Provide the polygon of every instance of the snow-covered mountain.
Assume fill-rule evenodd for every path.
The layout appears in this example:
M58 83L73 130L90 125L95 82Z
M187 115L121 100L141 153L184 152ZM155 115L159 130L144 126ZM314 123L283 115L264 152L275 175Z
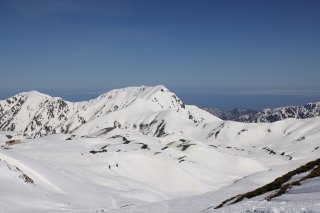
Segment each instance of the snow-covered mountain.
M165 132L166 128L167 120L173 120L177 117L187 120L197 124L207 121L220 120L201 110L194 106L186 106L178 97L163 86L149 87L141 86L143 87L131 87L113 90L93 100L74 103L66 101L60 98L50 96L34 91L18 94L6 100L0 101L0 130L17 131L26 133L29 137L34 137L57 133L73 133L88 134L103 129L109 129L115 127L129 129L147 134L152 134L160 137L164 134L169 134L174 132Z
M236 109L228 111L229 110L222 110L210 108L203 109L224 120L230 120L249 123L268 123L277 121L289 118L303 119L318 116L320 116L320 102L315 102L313 103L309 103L302 106L293 106L274 108L270 108L264 109L257 111L246 109Z
M245 123L222 120L205 111L193 106L184 105L180 99L163 86L154 87L133 87L114 90L87 102L72 103L35 92L22 93L0 103L1 109L0 123L1 129L7 131L0 131L0 212L62 212L66 211L81 212L222 212L237 212L230 206L217 210L213 208L228 198L254 190L293 170L320 157L320 117L304 119L286 119L271 123ZM312 204L320 203L320 199L315 199Z
M301 106L290 106L286 107L274 108L265 109L261 110L255 114L247 116L240 116L239 118L235 119L236 121L245 122L273 122L281 120L288 118L292 118L301 119L309 118L317 116L320 116L320 102L315 102L313 103L309 103L305 105Z

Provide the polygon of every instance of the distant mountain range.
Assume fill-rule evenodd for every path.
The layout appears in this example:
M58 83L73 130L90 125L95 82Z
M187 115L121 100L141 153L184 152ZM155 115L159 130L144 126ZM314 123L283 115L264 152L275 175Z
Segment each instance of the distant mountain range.
M302 106L291 106L275 108L268 108L258 111L247 109L243 109L223 110L211 108L205 108L203 109L222 119L223 120L229 120L248 123L269 123L274 122L288 118L292 118L301 119L309 118L317 116L320 116L320 102L316 102L312 103L309 103Z
M243 109L235 108L237 109L228 110L224 110L212 108L205 108L203 109L218 117L223 120L234 120L234 121L243 116L251 116L257 113L258 112L257 110Z

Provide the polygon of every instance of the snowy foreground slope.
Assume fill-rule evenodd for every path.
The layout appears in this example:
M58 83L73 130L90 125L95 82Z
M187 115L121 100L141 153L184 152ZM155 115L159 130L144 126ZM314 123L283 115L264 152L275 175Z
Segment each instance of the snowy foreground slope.
M234 204L240 208L229 206L218 209L212 208L229 198L258 188L320 156L320 117L301 120L287 119L273 123L253 124L224 121L194 106L188 106L162 85L156 87L132 87L112 91L88 102L72 103L35 92L22 93L0 103L0 127L5 131L0 132L0 212L167 212L236 212L255 211L259 205L266 205L265 212L276 212L282 208L287 212L309 210L316 213L320 202L320 197L317 191L313 193L314 199L310 199L307 192L304 196L305 200L297 204L294 194L286 200L268 202L256 200ZM18 144L6 145L6 141L16 140ZM311 184L318 186L319 180L315 179Z
M311 161L304 165L303 165L296 169L289 172L269 183L252 191L242 194L234 196L226 200L217 206L208 209L222 209L222 212L232 212L242 210L248 211L248 206L255 206L255 211L264 212L280 212L278 211L296 212L300 211L305 212L318 211L319 206L320 186L320 158L316 160ZM239 203L244 200L246 202ZM261 202L262 199L266 202Z

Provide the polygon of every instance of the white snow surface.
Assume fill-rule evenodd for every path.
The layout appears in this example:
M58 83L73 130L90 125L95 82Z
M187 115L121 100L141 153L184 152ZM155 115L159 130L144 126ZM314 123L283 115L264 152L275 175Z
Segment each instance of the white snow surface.
M0 132L0 212L147 212L223 212L316 212L320 204L320 191L315 189L319 184L319 180L315 179L302 188L298 188L276 201L268 202L251 200L216 210L212 208L228 198L254 189L272 181L276 178L320 156L320 117L304 119L287 119L272 123L241 123L222 120L194 106L184 105L182 101L163 86L149 87L142 86L113 90L91 101L74 103L35 92L22 93L0 103L0 126L4 131ZM9 135L23 141L19 144L5 145Z

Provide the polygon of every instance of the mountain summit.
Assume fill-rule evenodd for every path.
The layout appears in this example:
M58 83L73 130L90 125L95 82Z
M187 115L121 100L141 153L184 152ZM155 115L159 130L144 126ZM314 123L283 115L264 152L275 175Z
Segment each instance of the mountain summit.
M156 134L157 129L163 129L163 132L157 132L158 137L164 134L164 130L166 123L168 117L181 117L194 123L198 123L221 120L194 106L186 106L175 94L171 92L165 87L161 86L149 87L145 86L137 87L129 87L121 89L116 89L99 96L95 99L89 101L79 102L69 102L57 97L53 97L34 91L26 92L18 94L6 100L0 101L0 130L6 130L23 132L31 137L36 137L56 133L70 133L81 132L81 134L88 134L104 128L124 128L149 134Z

